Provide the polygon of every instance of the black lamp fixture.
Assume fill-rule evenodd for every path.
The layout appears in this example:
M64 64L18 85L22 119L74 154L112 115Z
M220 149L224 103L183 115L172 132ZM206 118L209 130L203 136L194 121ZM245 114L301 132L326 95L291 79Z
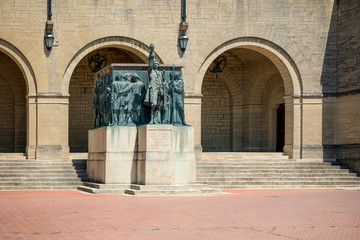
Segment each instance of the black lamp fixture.
M52 33L53 33L53 26L54 24L51 18L52 17L51 6L51 0L48 0L48 20L46 22L46 32L44 38L46 47L50 50L53 46L54 41L54 37Z
M52 34L52 30L48 31L47 29L47 32L44 38L45 40L45 44L48 49L51 49L53 46L54 40L54 36ZM48 26L48 23L47 24Z
M185 49L186 49L189 38L185 35L185 32L183 32L181 36L178 40L179 40L179 44L181 51L185 51Z
M179 44L180 50L184 52L187 46L189 38L186 35L186 31L188 28L188 23L186 21L186 0L183 0L183 8L182 21L180 25L180 31L182 31L182 33L178 40Z

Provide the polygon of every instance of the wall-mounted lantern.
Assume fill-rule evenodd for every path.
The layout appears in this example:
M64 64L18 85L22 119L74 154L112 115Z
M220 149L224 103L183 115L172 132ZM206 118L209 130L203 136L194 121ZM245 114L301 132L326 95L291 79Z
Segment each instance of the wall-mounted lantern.
M185 52L188 42L189 38L186 36L186 32L188 28L188 23L186 21L186 0L183 0L183 5L182 22L180 24L180 30L182 33L178 40L179 46L181 51Z
M44 38L46 47L50 50L53 46L54 41L54 37L52 33L53 33L53 26L54 24L51 18L52 18L51 4L51 0L48 0L48 20L46 22L46 29Z
M46 23L46 34L44 38L46 47L49 49L51 49L53 46L54 41L54 37L52 33L53 29L53 22L50 20L49 19Z
M185 32L183 32L183 33L179 39L178 38L179 44L181 51L185 51L185 49L186 49L189 38L185 35Z

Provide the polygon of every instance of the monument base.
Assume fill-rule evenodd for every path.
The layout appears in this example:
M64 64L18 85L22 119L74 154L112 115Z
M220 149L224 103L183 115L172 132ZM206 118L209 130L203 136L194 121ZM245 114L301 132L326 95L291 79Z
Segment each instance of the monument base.
M138 127L118 126L113 126L105 127L89 130L89 149L87 167L87 172L89 180L94 183L85 183L79 190L97 194L106 193L140 195L192 195L216 193L220 193L220 191L201 184L196 184L196 165L194 149L194 129L190 126L156 125L149 124Z
M138 168L137 175L137 183L143 185L164 185L187 184L193 184L196 180L196 168L194 148L193 129L191 126L156 125L149 125L151 124L138 127L138 160L137 164Z
M136 183L136 176L137 168L136 163L137 141L137 131L136 127L120 126L109 126L95 129L89 130L88 156L87 167L87 175L90 181L98 183L111 184L127 184Z

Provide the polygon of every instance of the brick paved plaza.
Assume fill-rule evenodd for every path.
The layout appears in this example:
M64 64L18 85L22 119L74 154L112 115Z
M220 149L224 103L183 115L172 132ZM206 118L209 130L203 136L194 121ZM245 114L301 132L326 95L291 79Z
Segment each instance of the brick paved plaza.
M337 190L233 190L226 193L212 196L169 196L139 197L116 195L90 195L72 191L0 191L0 239L310 239L360 239L360 191Z

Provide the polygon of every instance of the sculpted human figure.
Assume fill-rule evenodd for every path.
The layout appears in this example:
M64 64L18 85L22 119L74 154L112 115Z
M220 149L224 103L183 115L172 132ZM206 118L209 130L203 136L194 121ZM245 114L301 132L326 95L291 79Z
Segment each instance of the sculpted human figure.
M115 79L111 85L111 93L112 99L111 97L112 109L112 115L113 125L119 125L120 104L120 93L121 85L120 81L123 76L121 73L118 73Z
M175 124L186 125L185 121L184 112L184 84L182 79L180 73L175 73L174 77L173 86L173 97L174 107L173 120L173 124Z
M165 80L163 85L164 89L164 104L162 116L162 123L165 124L170 124L172 123L172 119L173 101L173 88L172 79L173 75L170 75L170 81Z
M94 128L99 127L100 125L100 120L99 103L99 79L97 79L95 85L95 87L93 91L93 100L94 118Z
M149 63L149 70L151 70L153 65L154 59L155 61L155 57L154 48L155 48L154 44L151 43L150 46L150 52L148 57Z
M123 92L128 94L128 102L127 107L129 114L127 121L127 125L139 124L140 123L142 119L141 120L143 110L142 106L142 102L144 98L145 92L145 87L144 83L141 82L139 76L134 73L130 75L131 82L130 85L126 88L122 90Z
M99 96L99 104L100 122L100 126L104 126L105 124L105 107L106 109L105 103L106 99L105 92L106 85L104 83L104 79L103 75L100 79Z
M120 78L119 87L119 125L125 125L127 124L128 114L128 109L129 95L128 91L123 91L126 89L127 89L130 84L130 78L131 78L130 74L125 74Z
M153 63L153 65L149 75L149 86L147 91L146 94L144 103L149 106L150 106L151 112L150 114L151 116L150 124L161 124L161 108L163 105L163 96L164 96L162 83L163 81L164 73L162 73L158 70L159 62L155 59Z
M106 114L105 112L106 117L105 124L108 125L113 125L112 116L112 112L111 108L112 108L111 104L112 100L112 87L111 80L110 76L106 76L105 79L106 83L105 92L105 108Z

